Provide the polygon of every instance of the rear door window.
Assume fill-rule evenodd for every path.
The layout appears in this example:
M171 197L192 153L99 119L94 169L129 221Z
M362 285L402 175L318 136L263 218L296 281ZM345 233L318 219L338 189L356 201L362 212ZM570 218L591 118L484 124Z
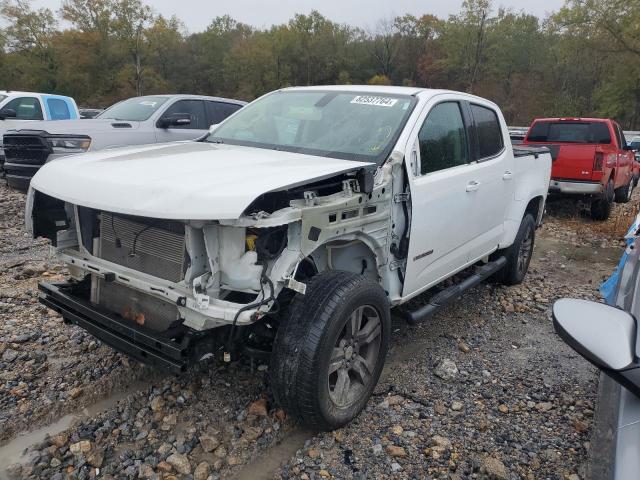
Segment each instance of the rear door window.
M205 101L206 108L209 126L220 123L229 116L234 113L242 107L242 105L234 104L225 102L211 101Z
M70 112L67 104L64 100L55 98L50 98L46 100L47 104L52 120L61 120L70 119Z
M471 109L475 124L478 140L479 159L481 160L496 156L504 149L504 143L501 126L496 112L489 108L479 105L471 104Z
M38 99L34 97L19 97L8 102L2 109L10 109L16 111L16 119L25 120L43 120L42 108Z
M612 142L610 131L607 124L602 122L561 121L563 122L536 122L533 126L528 136L528 141L533 142L547 142L570 143L595 144L609 144Z

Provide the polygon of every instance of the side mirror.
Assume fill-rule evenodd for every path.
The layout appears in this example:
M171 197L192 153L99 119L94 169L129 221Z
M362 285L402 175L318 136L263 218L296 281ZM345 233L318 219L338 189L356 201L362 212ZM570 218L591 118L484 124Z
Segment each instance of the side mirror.
M640 396L640 365L636 360L636 322L633 316L626 312L617 308L603 304L584 300L572 299L560 299L553 305L553 317L554 327L559 336L572 348L583 357L635 394Z
M163 129L174 127L187 126L191 124L191 115L187 113L175 113L163 117L158 120L157 125L160 128L165 128Z
M7 118L14 118L18 115L14 109L7 109L9 108L0 110L0 120L4 120Z

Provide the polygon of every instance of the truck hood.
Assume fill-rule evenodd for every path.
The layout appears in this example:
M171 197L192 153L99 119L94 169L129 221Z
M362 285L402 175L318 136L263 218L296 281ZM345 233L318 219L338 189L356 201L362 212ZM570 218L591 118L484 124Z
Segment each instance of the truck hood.
M48 195L74 204L118 213L157 218L191 220L227 220L239 218L250 203L263 193L284 189L365 167L369 167L375 164L248 147L197 142L176 143L148 145L107 150L72 156L50 162L40 169L30 183L33 188Z
M109 119L83 119L79 120L36 121L16 121L10 128L16 131L25 130L40 130L52 134L91 135L95 133L102 133L122 131L130 131L139 127L140 122L124 121L120 121Z
M41 130L46 128L43 126L48 126L53 121L43 121L21 120L17 120L9 118L4 120L0 120L0 146L2 143L2 136L10 130L33 129L30 125L37 124L43 125L36 128Z

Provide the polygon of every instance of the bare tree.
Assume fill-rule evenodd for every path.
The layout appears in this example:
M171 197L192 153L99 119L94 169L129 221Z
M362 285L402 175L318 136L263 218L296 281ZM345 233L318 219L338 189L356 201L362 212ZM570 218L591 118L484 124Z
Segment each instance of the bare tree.
M382 75L389 77L398 54L400 37L398 29L394 19L384 19L377 23L375 31L371 35L373 42L373 56Z

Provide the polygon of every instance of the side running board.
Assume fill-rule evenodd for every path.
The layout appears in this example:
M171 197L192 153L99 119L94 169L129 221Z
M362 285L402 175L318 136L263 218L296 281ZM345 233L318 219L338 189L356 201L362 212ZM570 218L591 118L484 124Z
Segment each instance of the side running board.
M476 268L474 273L457 284L452 285L434 295L427 304L412 312L406 312L406 319L409 324L414 324L426 318L436 312L438 309L461 296L465 291L476 286L504 267L507 262L506 257L503 256Z

